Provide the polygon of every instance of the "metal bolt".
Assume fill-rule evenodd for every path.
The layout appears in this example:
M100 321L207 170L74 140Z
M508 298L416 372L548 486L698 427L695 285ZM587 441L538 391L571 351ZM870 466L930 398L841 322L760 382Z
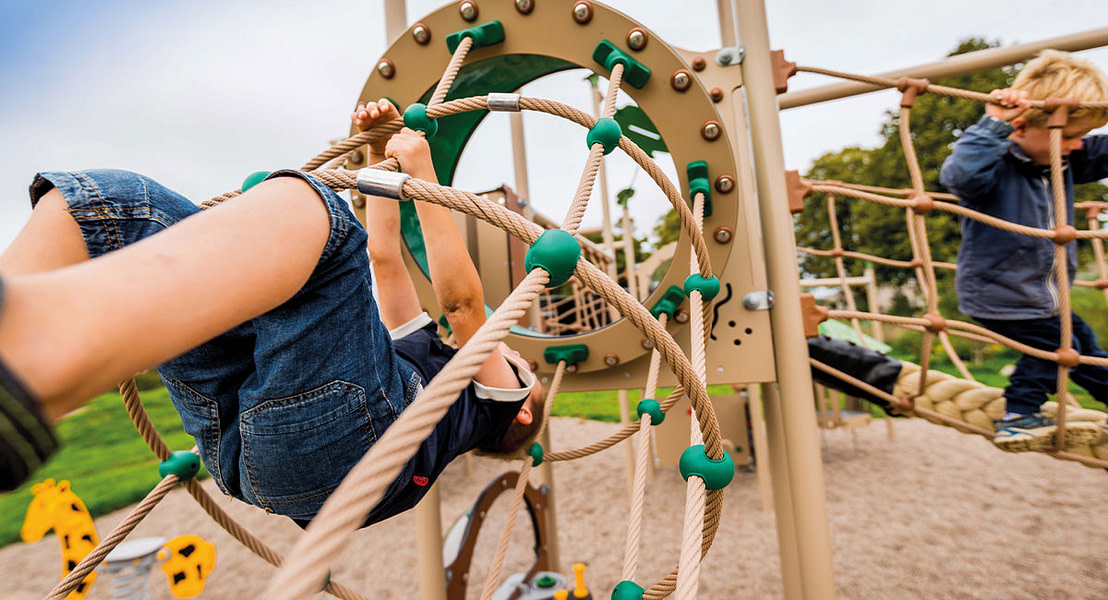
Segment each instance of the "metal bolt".
M722 131L720 124L716 121L707 121L702 127L701 134L704 139L709 141L713 141L719 138Z
M627 44L629 48L636 51L641 50L646 46L648 39L646 32L641 28L632 28L627 35Z
M675 311L674 317L674 321L680 324L683 324L688 322L690 318L689 312L685 309L679 309Z
M376 68L380 75L386 79L391 79L395 74L395 66L389 59L382 59L377 63Z
M713 239L720 244L726 244L730 242L733 236L732 230L729 227L721 226L715 229L713 235Z
M363 152L360 150L356 150L351 153L349 157L351 161L355 164L362 164L365 159Z
M573 364L571 365L567 365L565 369L565 372L570 373L576 373L578 370L578 366L577 364Z
M717 103L722 101L724 95L722 89L718 87L713 87L709 92L710 97L713 102Z
M719 176L715 181L715 189L720 193L726 194L731 192L734 188L735 181L731 175L725 174Z
M478 15L478 7L474 2L467 0L460 4L459 9L462 18L467 21L474 21Z
M692 62L692 66L693 70L700 72L706 68L706 60L702 57L695 57Z
M640 342L642 348L646 350L651 350L655 347L652 341L646 338L642 338Z
M517 11L523 14L529 14L533 10L534 6L534 2L531 0L516 0L515 4Z
M716 60L718 64L725 66L731 64L736 58L735 48L723 48L716 54Z
M604 362L606 366L613 367L619 364L620 360L617 354L611 353L605 354Z
M528 360L527 362L530 369L533 372L538 370L538 364L537 362L532 360Z
M573 16L576 22L580 24L585 24L589 22L594 14L590 3L584 0L576 3L573 8Z
M431 36L431 32L427 26L421 23L417 23L412 29L412 35L415 41L420 44L423 45L427 44L430 40Z
M353 206L360 209L366 207L366 201L365 197L360 195L354 194L351 200Z
M692 79L691 74L686 70L682 69L675 72L671 78L671 86L676 90L680 92L686 91L691 85Z

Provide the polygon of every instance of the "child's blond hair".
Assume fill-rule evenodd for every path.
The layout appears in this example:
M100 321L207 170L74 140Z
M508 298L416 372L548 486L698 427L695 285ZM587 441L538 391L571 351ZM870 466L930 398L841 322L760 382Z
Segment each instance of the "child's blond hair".
M1027 91L1031 99L1040 100L1051 98L1071 98L1087 102L1098 102L1108 100L1108 77L1089 61L1078 58L1070 53L1053 50L1045 50L1026 64L1014 80L1012 87ZM1070 119L1089 118L1095 128L1102 126L1108 121L1108 108L1082 108L1070 112ZM1030 108L1021 115L1034 127L1045 127L1049 116L1040 108Z

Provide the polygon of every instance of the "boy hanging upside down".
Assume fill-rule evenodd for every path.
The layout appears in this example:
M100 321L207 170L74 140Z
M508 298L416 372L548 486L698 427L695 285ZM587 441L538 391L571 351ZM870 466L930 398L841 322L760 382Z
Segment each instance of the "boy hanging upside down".
M1108 78L1091 64L1062 52L1046 51L1025 65L1010 89L994 90L992 95L1001 105L989 104L981 121L965 130L942 168L941 182L955 193L967 207L1010 222L1049 230L1058 225L1051 182L1048 117L1040 108L1029 108L1028 99L1073 98L1086 102L1108 100ZM1054 241L1008 232L974 220L962 219L963 240L957 259L956 284L960 310L994 332L1038 349L1055 352L1061 345L1060 301L1054 266ZM1040 408L1057 387L1058 364L1025 354L1020 359L1005 391L1007 412L997 425L996 446L1009 451L1037 450L1052 444L1057 423L1042 414ZM1074 224L1074 184L1092 182L1108 176L1108 136L1087 134L1108 122L1108 109L1080 109L1072 111L1062 133L1061 150L1063 161L1067 224ZM1071 377L1097 400L1108 405L1108 368L1083 364L1070 369ZM1094 333L1076 313L1072 314L1073 348L1085 356L1108 357L1098 345ZM1067 440L1077 445L1095 442L1101 430L1095 423L1067 421ZM1067 280L1072 285L1076 271L1076 246L1067 244Z
M367 207L368 235L338 194L305 172L282 170L228 203L205 211L150 179L121 170L40 173L31 186L33 214L19 235L0 257L0 488L8 491L27 478L56 445L47 425L124 378L156 365L186 429L195 439L205 465L223 492L303 524L310 520L347 473L457 351L441 342L431 318L423 312L402 258L397 201L370 197ZM474 449L506 457L523 453L539 430L544 393L525 361L503 344L492 354L368 516L373 523L413 507L453 457ZM458 343L464 345L485 321L484 298L478 274L446 207L417 202L434 292ZM371 163L393 156L410 176L435 181L429 150L423 137L408 129L370 145ZM385 100L358 107L351 119L363 130L399 116ZM380 290L376 301L371 292L370 255Z

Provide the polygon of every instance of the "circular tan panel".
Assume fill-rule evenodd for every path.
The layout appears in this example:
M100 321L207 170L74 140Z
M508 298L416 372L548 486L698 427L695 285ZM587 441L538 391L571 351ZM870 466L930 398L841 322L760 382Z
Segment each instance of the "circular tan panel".
M436 84L451 56L446 44L446 35L498 19L505 29L505 42L471 52L464 63L469 66L491 57L507 55L536 55L558 58L592 70L605 77L609 73L591 58L594 50L603 39L651 69L650 80L639 90L624 82L622 87L650 117L663 137L679 174L678 188L687 196L686 165L694 161L707 161L710 181L724 173L734 173L734 160L726 131L712 142L703 138L702 129L709 121L724 123L703 84L694 76L688 89L678 92L670 82L678 70L693 70L672 47L628 16L591 1L592 17L582 25L574 17L574 6L582 2L570 0L534 0L532 12L521 15L513 1L478 1L479 16L475 22L465 22L454 2L422 18L399 37L382 58L390 67L373 69L359 99L366 101L388 96L404 107L419 100ZM579 365L579 373L608 369L604 355L615 354L623 364L645 354L640 331L625 318L597 331L572 336L544 337L511 334L507 342L546 371L554 370L542 360L544 349L551 345L588 344L590 358ZM682 287L690 252L689 236L683 232L672 267L644 305L651 308L671 285ZM737 231L738 210L735 193L721 194L713 190L713 214L705 220L704 230L710 232L723 225ZM709 238L707 242L714 272L722 273L730 246L714 242ZM628 38L633 29L644 33L648 42L638 51L629 48ZM421 40L429 31L429 42L421 45L412 31L419 26ZM413 277L426 279L422 272L415 268ZM671 332L683 326L672 323Z

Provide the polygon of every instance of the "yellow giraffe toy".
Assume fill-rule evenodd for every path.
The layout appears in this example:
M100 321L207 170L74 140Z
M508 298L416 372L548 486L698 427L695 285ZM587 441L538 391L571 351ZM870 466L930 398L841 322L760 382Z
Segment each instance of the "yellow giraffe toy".
M49 530L54 529L61 547L63 564L63 578L73 570L81 560L93 550L99 542L94 522L80 498L71 490L69 481L65 480L57 483L51 478L32 486L33 499L28 509L21 533L22 540L26 543L33 543L41 540ZM82 600L87 594L97 574L94 570L66 597L70 600Z

